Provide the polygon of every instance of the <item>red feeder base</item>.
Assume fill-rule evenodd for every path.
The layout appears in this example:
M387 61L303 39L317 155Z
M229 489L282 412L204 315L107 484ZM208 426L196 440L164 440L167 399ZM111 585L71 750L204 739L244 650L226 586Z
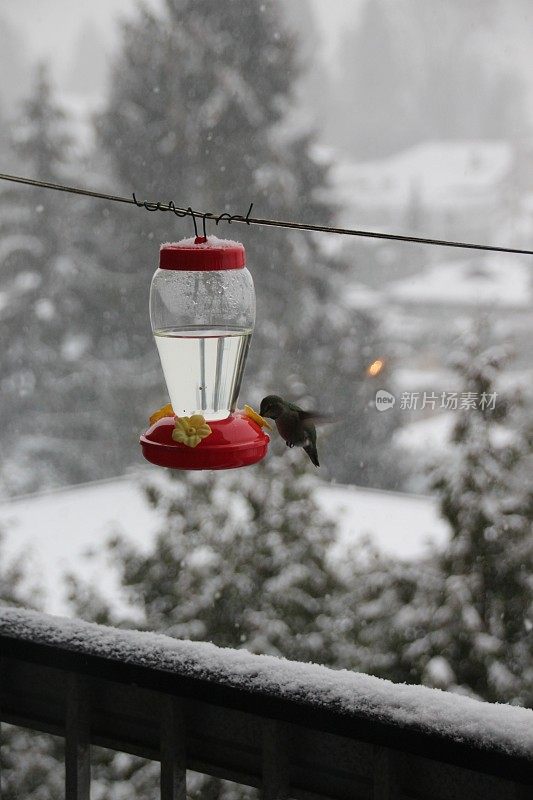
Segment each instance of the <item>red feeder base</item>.
M155 465L169 468L187 470L209 470L234 468L251 465L261 460L267 454L269 438L258 424L241 411L237 411L226 419L217 421L207 421L213 432L193 448L174 441L171 436L175 426L174 417L165 417L153 424L140 438L140 442L144 458Z

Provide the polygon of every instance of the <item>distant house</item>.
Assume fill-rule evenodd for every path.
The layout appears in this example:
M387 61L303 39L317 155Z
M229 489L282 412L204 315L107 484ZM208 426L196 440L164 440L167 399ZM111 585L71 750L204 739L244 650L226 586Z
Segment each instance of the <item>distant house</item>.
M463 238L473 240L486 237L487 230L498 230L505 225L509 207L508 196L511 192L512 178L516 170L516 152L509 142L476 140L458 141L447 140L425 142L393 156L373 161L337 161L331 171L331 178L335 191L335 197L341 201L345 216L343 222L357 222L358 227L411 231L422 231L436 238Z
M476 309L497 308L499 312L507 310L519 311L530 308L533 300L531 281L531 271L522 260L508 255L478 255L456 260L440 261L430 265L423 271L389 284L385 290L385 295L390 301L404 305L411 305L452 308L459 310L469 306Z
M533 326L531 311L533 304L532 269L523 258L502 254L477 254L453 260L439 261L414 274L388 284L383 293L389 305L408 317L415 330L416 359L421 369L430 370L447 367L444 357L451 339L458 333L453 324L465 318L487 316L497 322L501 336L512 345L516 355L516 367L530 368L530 345Z

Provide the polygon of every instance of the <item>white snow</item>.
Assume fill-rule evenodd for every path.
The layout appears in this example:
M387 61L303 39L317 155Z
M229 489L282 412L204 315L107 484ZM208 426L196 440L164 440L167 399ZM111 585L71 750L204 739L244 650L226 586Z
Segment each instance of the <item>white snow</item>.
M393 441L395 446L405 451L418 454L424 454L430 459L437 453L451 452L452 448L451 439L453 429L458 419L458 411L435 413L425 418L410 423L396 430L393 435ZM501 425L493 424L490 431L490 441L493 446L499 448L509 446L516 441L516 433Z
M426 665L424 678L426 683L432 684L434 687L445 688L450 685L456 683L456 677L447 659L442 656L434 656Z
M60 107L66 111L68 131L72 141L73 154L79 158L86 156L91 152L95 145L95 132L94 119L96 115L102 113L104 109L103 95L89 95L65 90L56 92L56 98Z
M435 369L419 368L408 366L396 367L393 374L394 384L398 392L414 392L424 390L430 390L437 393L449 391L456 383L457 379L453 372L443 367Z
M0 241L0 261L5 261L10 256L15 253L20 253L30 255L37 259L42 257L44 250L42 242L36 237L28 235L16 234L3 235Z
M333 549L332 557L341 559L348 546L361 536L369 536L377 546L386 553L402 559L414 559L422 555L429 543L442 544L450 533L447 524L439 517L436 500L432 498L365 488L337 486L322 486L316 493L317 502L329 516L337 520L339 527L339 538Z
M119 585L103 551L105 543L111 535L120 531L142 549L147 549L160 523L158 516L148 505L134 480L119 478L20 498L0 505L0 531L3 535L2 551L7 560L22 555L29 575L37 578L45 593L44 609L56 613L65 612L65 599L62 578L65 573L71 572L82 576L96 586L106 597L111 599L118 612L126 608ZM87 558L87 554L94 554L92 559Z
M391 300L412 303L426 303L443 305L478 306L491 306L521 308L529 307L532 301L531 282L531 271L529 266L515 258L500 256L496 257L474 258L441 262L432 265L425 271L388 285L385 292Z
M204 680L222 685L293 701L307 707L329 709L335 713L357 716L413 731L436 734L454 742L470 744L489 751L530 758L533 751L533 710L508 705L484 703L468 697L419 686L400 684L345 670L333 670L322 666L289 661L270 656L253 655L244 650L219 648L209 643L173 639L160 634L120 630L20 609L0 608L0 632L6 635L65 648L83 654L97 654L106 658Z
M342 200L351 205L359 204L369 207L386 204L390 208L405 208L415 191L421 202L433 208L444 209L491 200L510 171L513 164L513 150L508 142L475 140L455 141L445 140L424 142L400 153L383 159L357 162L337 159L331 170L332 180Z
M244 249L243 244L240 242L228 239L221 239L214 235L207 236L207 241L195 244L195 237L185 238L176 242L171 242L163 243L160 248L161 249L168 247L179 249L183 248L206 249L220 248L223 249L236 248Z
M352 283L345 287L343 294L343 301L347 307L356 310L374 310L383 305L383 297L382 293L360 283Z
M4 535L3 553L8 560L22 554L31 575L38 576L45 592L44 610L54 613L65 613L66 607L61 578L65 572L74 572L97 586L119 611L126 608L127 604L107 559L104 544L112 533L120 532L144 552L148 549L156 532L161 526L161 518L147 503L137 478L131 476L106 482L99 482L25 497L0 504L0 530ZM339 523L339 539L332 552L332 559L340 558L348 545L360 536L369 535L378 546L388 553L407 559L415 558L422 553L427 542L443 542L447 535L447 525L439 518L435 500L430 498L352 487L325 485L317 490L317 501L326 513ZM90 560L85 557L88 552L94 554ZM208 554L203 553L201 558L206 561Z
M402 450L415 453L423 452L431 457L437 452L442 452L450 449L450 437L457 418L453 412L434 413L431 416L412 422L398 429L393 435L394 445Z

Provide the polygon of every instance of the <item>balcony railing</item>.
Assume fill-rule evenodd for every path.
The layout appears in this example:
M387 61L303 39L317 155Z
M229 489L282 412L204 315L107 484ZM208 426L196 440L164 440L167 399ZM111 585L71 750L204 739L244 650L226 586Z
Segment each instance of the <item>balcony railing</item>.
M88 800L90 793L90 746L96 745L161 761L161 800L186 800L186 769L260 788L263 800L283 798L357 800L517 800L533 797L533 712L518 708L492 705L422 687L398 686L372 677L218 648L210 644L184 642L153 634L118 630L12 608L0 608L0 719L5 722L65 737L66 800Z

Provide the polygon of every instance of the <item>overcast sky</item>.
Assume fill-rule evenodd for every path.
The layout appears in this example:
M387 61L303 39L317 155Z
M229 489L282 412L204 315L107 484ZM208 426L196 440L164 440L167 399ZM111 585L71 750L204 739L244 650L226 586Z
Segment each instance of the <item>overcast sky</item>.
M114 43L116 32L116 18L134 11L138 0L0 0L0 15L4 16L24 32L31 50L29 58L45 57L51 60L59 76L72 58L72 48L78 37L81 28L87 20L95 23L111 47ZM346 24L355 23L357 12L362 0L308 0L311 13L315 14L318 25L323 34L323 47L326 58L329 62L333 59L339 33ZM151 4L157 5L160 0L145 0Z

